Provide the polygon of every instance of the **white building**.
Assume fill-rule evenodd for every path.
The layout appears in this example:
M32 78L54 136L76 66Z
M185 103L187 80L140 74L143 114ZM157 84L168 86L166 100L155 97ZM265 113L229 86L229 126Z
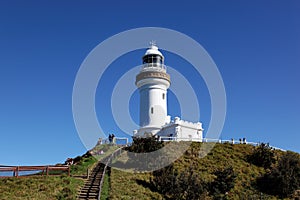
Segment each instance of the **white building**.
M194 123L181 120L179 117L175 117L171 122L171 117L167 115L167 90L171 83L170 76L167 72L164 63L164 57L156 45L152 44L149 49L148 49L143 57L143 66L136 78L136 86L138 87L140 95L140 129L134 131L134 136L139 137L144 137L154 135L162 137L171 137L175 140L189 140L202 141L203 135L202 123L198 122Z

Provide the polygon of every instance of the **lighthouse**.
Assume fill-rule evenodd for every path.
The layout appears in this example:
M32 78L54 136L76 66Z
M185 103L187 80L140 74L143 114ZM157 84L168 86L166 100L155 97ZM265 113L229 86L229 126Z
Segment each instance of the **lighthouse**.
M170 117L167 116L167 90L169 87L171 82L170 79L170 75L166 71L166 67L164 64L164 57L155 44L151 43L149 49L145 53L142 59L143 63L142 67L139 73L136 77L136 85L138 88L140 96L140 109L139 122L140 128L137 134L141 136L154 135L159 131L160 131L161 127L170 121Z
M181 120L180 117L175 117L172 121L170 116L167 113L167 92L171 82L170 76L167 72L166 66L164 64L164 56L159 50L155 43L152 42L142 58L142 66L138 74L137 73L135 83L139 91L140 101L140 105L139 122L140 128L133 131L133 136L138 137L159 136L160 138L164 138L168 140L185 141L202 141L203 133L202 123L198 122L192 122Z

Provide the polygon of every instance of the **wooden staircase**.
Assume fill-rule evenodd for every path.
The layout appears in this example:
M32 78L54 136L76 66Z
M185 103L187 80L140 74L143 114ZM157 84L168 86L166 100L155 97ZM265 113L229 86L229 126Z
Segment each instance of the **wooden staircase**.
M103 172L105 165L101 162L99 161L93 169L89 177L86 181L84 185L81 189L77 198L79 200L84 200L82 199L89 200L97 200L99 195L100 188L100 184Z
M96 164L87 180L86 181L84 185L81 189L77 197L78 200L84 200L82 199L89 200L96 200L100 199L99 193L100 193L103 182L102 177L105 171L106 173L107 171L108 165L111 161L113 159L121 154L122 152L123 147L121 147L108 156L103 159ZM102 179L102 184L101 182Z

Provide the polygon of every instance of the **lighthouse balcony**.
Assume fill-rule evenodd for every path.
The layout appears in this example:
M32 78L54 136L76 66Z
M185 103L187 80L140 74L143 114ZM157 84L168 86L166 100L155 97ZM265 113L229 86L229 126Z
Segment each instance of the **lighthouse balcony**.
M150 71L166 72L166 70L167 66L163 64L159 63L145 63L142 65L141 72Z
M164 72L160 71L141 71L136 77L136 81L135 83L139 88L142 87L142 86L150 83L159 85L163 85L167 88L169 87L171 82L170 79L170 75Z

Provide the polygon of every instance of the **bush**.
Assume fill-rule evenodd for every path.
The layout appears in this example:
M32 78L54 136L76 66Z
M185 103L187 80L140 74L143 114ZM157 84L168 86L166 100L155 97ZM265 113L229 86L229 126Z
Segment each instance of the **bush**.
M152 187L156 189L160 193L164 195L166 199L188 199L186 200L195 199L202 199L206 196L207 192L206 184L198 175L192 167L180 173L171 165L170 166L163 168L152 173L153 177L150 181Z
M274 150L268 145L270 144L261 143L260 145L255 148L252 154L248 157L248 161L253 164L260 167L264 167L266 169L270 168L275 161Z
M151 178L150 182L153 187L156 190L162 194L164 194L166 195L172 191L176 182L176 179L178 175L178 172L173 168L173 164L159 170L152 172L153 177Z
M214 199L223 199L223 198L226 194L228 192L234 187L235 183L236 175L234 171L232 166L230 166L224 169L220 169L216 171L213 173L216 177L214 181L210 183L210 192L214 197Z
M146 155L148 154L145 153L153 152L162 148L163 146L163 142L158 141L157 138L153 137L148 137L144 138L140 137L135 137L134 136L132 145L126 148L125 150L127 150L129 159L126 166L130 166L135 171L147 171L152 170L154 166L161 165L159 161L163 155L158 154L156 155L158 156L152 155L156 153Z
M133 137L133 142L131 146L126 149L127 150L131 152L139 153L143 153L152 152L157 150L163 147L163 142L158 141L158 139L153 136L151 137Z
M298 154L288 151L279 160L277 165L273 167L270 171L263 176L259 178L258 177L257 184L260 190L269 194L277 195L281 198L284 198L292 195L296 190L300 188L300 158L299 154Z

